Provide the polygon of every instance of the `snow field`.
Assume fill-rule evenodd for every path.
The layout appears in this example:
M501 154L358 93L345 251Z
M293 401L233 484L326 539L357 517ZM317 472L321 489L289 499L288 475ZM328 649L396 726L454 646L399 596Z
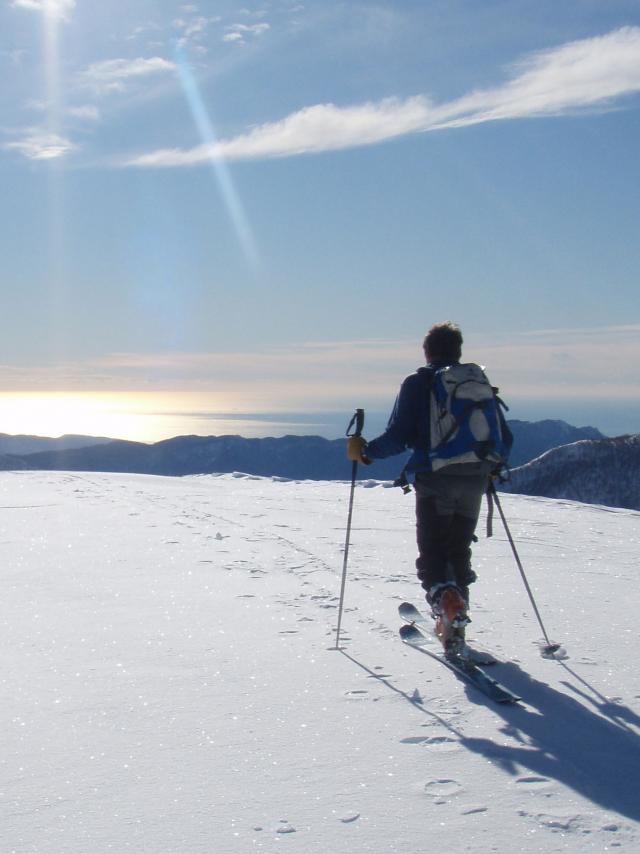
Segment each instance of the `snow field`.
M385 852L444 850L448 852L639 850L640 772L636 615L638 610L637 562L639 513L509 495L501 498L548 633L568 649L566 661L545 662L536 647L540 632L497 516L491 541L480 524L473 562L482 579L473 590L470 636L502 658L491 674L525 698L520 708L495 706L430 658L400 644L396 606L405 599L422 604L414 572L413 500L370 480L356 490L341 651L334 648L349 486L343 483L285 482L238 476L171 478L30 472L0 474L0 538L3 603L1 644L2 742L0 756L0 852L70 854L130 851L168 854L259 852Z

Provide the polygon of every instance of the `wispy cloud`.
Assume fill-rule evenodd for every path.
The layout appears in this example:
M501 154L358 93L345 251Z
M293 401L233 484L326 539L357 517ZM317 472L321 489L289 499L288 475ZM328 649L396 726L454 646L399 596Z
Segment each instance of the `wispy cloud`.
M11 6L36 11L43 12L51 16L56 17L65 18L74 8L76 4L76 0L11 0Z
M234 42L238 44L244 44L248 37L254 37L262 35L270 29L270 23L263 22L251 25L243 24L236 24L226 27L227 31L223 37L224 42Z
M389 410L402 378L423 362L421 341L364 340L313 343L247 352L118 353L92 360L25 367L0 365L0 391L38 390L95 391L171 391L220 395L245 411L270 411L350 408L354 402L381 410ZM635 405L640 398L640 383L636 367L640 359L640 324L626 326L491 334L490 338L473 333L465 334L464 358L485 365L493 382L498 385L508 404L533 400L590 401L599 406L625 402Z
M343 108L332 103L309 106L278 121L262 124L245 133L210 145L187 149L160 149L129 160L126 165L149 167L171 167L197 165L217 157L233 160L269 158L330 151L374 144L413 133L463 127L492 121L572 114L582 110L606 108L618 99L640 92L640 27L625 27L602 36L569 43L528 56L513 68L511 78L498 87L478 90L447 103L436 104L423 94L405 99L393 98Z
M128 41L132 41L137 39L142 36L147 36L151 34L156 35L163 30L162 29L161 25L153 21L149 21L142 24L136 25L133 29L124 39Z
M331 104L317 105L303 109L278 122L258 126L247 134L218 142L215 146L202 145L189 149L167 149L155 151L131 160L129 165L146 166L181 166L196 165L216 157L231 160L253 159L329 151L376 143L423 129L431 110L424 97L414 97L406 100L390 99L348 108L341 108Z
M438 127L455 127L497 120L562 114L599 105L640 91L640 27L625 27L603 36L569 43L558 48L541 52L525 59L515 66L516 76L501 87L485 90L480 90L442 107Z
M126 83L132 79L171 72L175 70L175 63L156 56L148 58L124 59L120 58L103 61L91 64L80 76L81 83L99 92L124 91L126 87Z
M95 122L100 119L100 112L97 106L90 104L78 104L64 107L62 111L65 115L73 118ZM31 110L41 113L51 111L51 104L43 100L30 100L24 104L25 109Z
M212 17L208 17L197 14L197 9L194 7L184 7L183 11L191 17L183 17L175 19L172 23L173 28L178 31L180 35L177 41L177 46L183 48L190 44L192 50L196 53L203 54L207 52L207 48L201 42L206 38L210 25L219 23L222 19L218 16Z
M409 347L406 342L374 341L316 343L275 349L260 349L253 352L195 352L118 353L81 361L52 363L25 367L0 365L0 391L27 390L112 391L157 390L214 393L234 401L235 405L246 404L249 410L273 410L291 408L308 408L310 399L319 409L338 399L349 403L362 392L369 392L373 386L387 405L398 381L420 353L420 341ZM370 386L362 386L365 375Z
M74 150L77 146L68 139L56 133L40 129L34 128L24 132L23 138L4 144L4 149L16 151L26 158L32 160L50 160L62 157Z
M491 367L491 378L509 398L526 400L531 398L592 400L637 402L640 398L640 383L635 366L640 358L640 324L579 329L549 329L492 337L491 342L472 335L465 338L465 356Z

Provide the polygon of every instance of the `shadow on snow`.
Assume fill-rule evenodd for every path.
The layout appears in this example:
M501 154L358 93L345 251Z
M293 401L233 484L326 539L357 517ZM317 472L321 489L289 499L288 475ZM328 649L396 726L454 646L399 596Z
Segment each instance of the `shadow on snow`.
M499 732L518 742L515 746L499 744L489 738L468 737L444 721L440 721L458 737L462 746L489 759L511 775L519 774L524 766L538 775L554 779L606 809L616 812L636 821L640 821L640 737L630 726L640 726L640 717L628 707L607 698L563 662L557 661L569 677L562 684L576 696L559 691L535 679L513 662L499 664L495 675L509 690L524 698L525 705L500 705L483 698L473 686L463 683L470 702L488 704L505 721ZM345 656L417 708L416 695L404 692L344 651ZM438 716L420 709L434 717Z

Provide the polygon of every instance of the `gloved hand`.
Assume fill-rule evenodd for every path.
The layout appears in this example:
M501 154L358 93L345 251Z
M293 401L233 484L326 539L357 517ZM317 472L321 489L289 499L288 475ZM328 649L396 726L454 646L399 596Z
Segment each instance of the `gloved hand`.
M347 449L347 455L348 459L361 463L365 465L370 465L372 461L368 458L364 452L367 442L362 436L352 436L348 438Z

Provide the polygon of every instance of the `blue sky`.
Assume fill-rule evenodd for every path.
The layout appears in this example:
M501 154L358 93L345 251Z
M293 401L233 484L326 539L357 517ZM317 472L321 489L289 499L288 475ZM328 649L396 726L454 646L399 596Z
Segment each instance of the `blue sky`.
M639 334L640 8L636 2L476 2L472 0L429 2L154 2L131 0L92 4L63 0L6 0L0 6L1 123L0 128L0 248L3 260L3 310L0 316L0 432L88 432L151 439L182 432L263 434L292 431L339 435L355 406L367 407L377 428L392 404L400 380L421 363L421 339L432 322L452 318L464 329L466 358L484 363L518 418L559 417L614 433L640 430Z

